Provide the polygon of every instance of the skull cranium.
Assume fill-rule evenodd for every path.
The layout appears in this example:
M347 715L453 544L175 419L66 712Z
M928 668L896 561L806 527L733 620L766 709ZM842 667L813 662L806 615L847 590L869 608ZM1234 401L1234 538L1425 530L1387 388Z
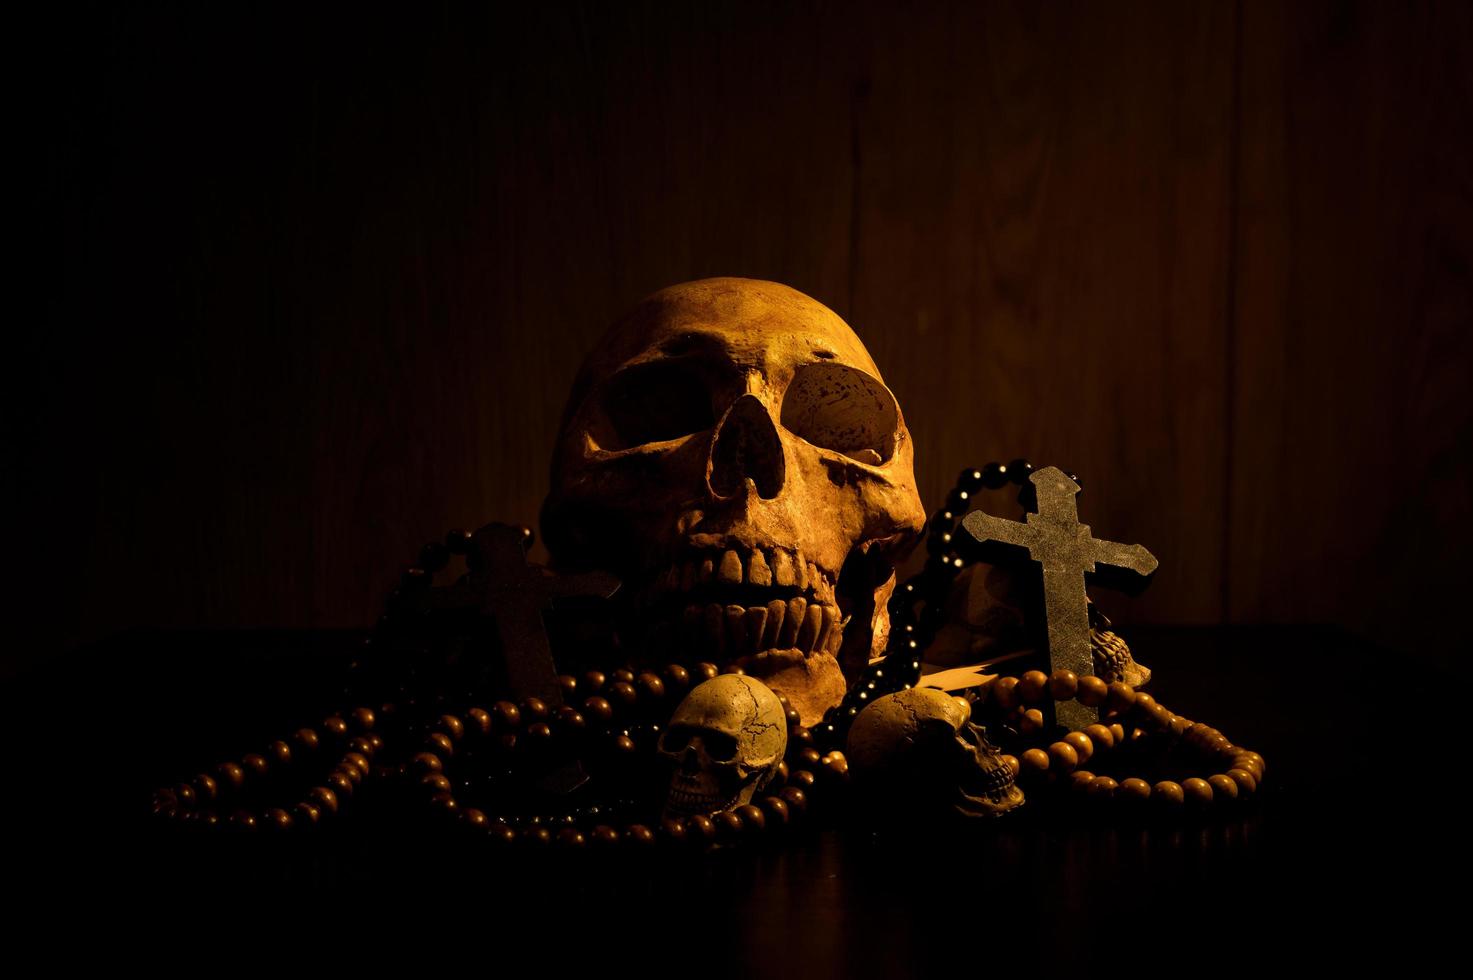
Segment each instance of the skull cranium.
M970 718L970 707L959 699L936 689L915 688L880 697L856 717L847 738L846 756L858 787L875 799L874 811L906 819L926 819L944 813L966 818L1000 815L1023 803L1023 793L1015 784L1013 771Z
M659 752L675 764L666 805L666 816L719 813L750 802L754 794L772 780L787 747L787 716L777 696L763 684L750 677L726 673L694 687L677 708L659 742Z
M552 468L552 488L541 515L544 537L557 566L608 568L625 582L623 593L636 607L623 643L645 658L705 659L738 665L787 698L808 725L843 698L847 682L885 643L894 554L917 536L926 519L914 481L912 444L897 403L858 337L835 313L803 294L777 283L727 278L676 285L650 296L613 327L586 360L570 395Z

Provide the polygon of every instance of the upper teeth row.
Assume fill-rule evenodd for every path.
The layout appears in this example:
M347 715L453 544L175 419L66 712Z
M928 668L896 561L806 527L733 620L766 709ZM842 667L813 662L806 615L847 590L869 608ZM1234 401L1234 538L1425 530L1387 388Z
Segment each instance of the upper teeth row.
M661 575L656 584L663 591L688 591L697 585L712 584L796 587L801 590L813 589L822 598L832 598L832 587L826 574L815 564L805 560L801 552L795 554L781 549L754 549L748 555L730 548L723 552L692 558L674 565Z

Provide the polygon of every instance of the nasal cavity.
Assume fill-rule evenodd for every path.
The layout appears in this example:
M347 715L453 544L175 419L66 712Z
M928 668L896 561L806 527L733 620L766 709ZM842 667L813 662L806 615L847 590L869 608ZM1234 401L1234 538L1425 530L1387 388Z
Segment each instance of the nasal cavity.
M744 394L734 402L718 425L711 448L708 481L710 491L716 498L729 498L742 493L747 479L752 480L761 498L772 499L779 494L783 486L785 469L782 444L775 425L766 409L753 394Z

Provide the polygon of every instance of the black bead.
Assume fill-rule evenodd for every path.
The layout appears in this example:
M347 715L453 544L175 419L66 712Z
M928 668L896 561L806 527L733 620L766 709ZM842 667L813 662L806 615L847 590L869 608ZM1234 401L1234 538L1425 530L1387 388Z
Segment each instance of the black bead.
M984 485L984 476L982 471L974 468L969 468L962 471L957 478L956 485L957 489L969 493L973 493Z
M997 462L990 462L982 468L982 484L989 489L998 489L1005 485L1008 481L1007 467Z
M1012 483L1021 486L1028 482L1028 478L1034 468L1027 459L1018 458L1007 464L1008 476Z
M1082 493L1083 485L1081 480L1075 473L1066 471L1066 476L1079 487Z

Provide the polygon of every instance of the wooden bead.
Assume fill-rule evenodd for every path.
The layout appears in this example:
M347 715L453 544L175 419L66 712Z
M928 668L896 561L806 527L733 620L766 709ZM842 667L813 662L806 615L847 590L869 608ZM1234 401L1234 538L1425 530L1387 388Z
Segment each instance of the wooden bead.
M545 745L550 741L552 733L551 727L546 721L537 721L527 727L525 733L532 745Z
M612 826L602 824L596 826L591 833L592 842L601 847L610 847L619 843L620 837L619 832Z
M789 747L797 746L800 747L810 747L814 745L815 740L810 729L801 726L792 730L789 735Z
M576 678L570 675L559 675L557 678L557 684L564 700L571 700L577 692L578 686L578 682Z
M321 820L321 810L318 806L308 802L298 802L293 809L294 817L299 825L314 826Z
M371 764L368 758L363 754L359 752L347 752L343 760L345 764L350 765L358 769L361 774L366 777L371 774Z
M348 726L345 720L338 716L330 716L323 721L321 726L325 735L332 738L345 738L348 734Z
M1094 773L1084 770L1079 770L1071 774L1070 773L1068 786L1071 792L1078 794L1083 794L1087 792L1090 785L1096 777Z
M1131 687L1119 681L1108 684L1105 710L1109 711L1122 712L1129 709L1134 703L1136 695Z
M421 752L412 757L411 764L415 771L421 773L438 773L443 771L443 763L439 756L430 752Z
M602 689L607 681L607 677L603 672L597 671L587 671L583 677L583 689L591 694Z
M685 843L687 836L686 823L680 819L671 817L662 820L660 828L660 838L676 844Z
M262 755L253 753L242 757L241 766L247 776L254 779L259 779L264 777L268 774L269 768L268 760Z
M840 751L834 751L822 757L821 762L823 774L839 782L847 781L849 774L849 769L846 757Z
M1094 676L1078 677L1078 689L1076 697L1079 703L1088 707L1099 707L1104 704L1108 694L1108 687L1102 679Z
M1207 782L1199 778L1194 777L1182 780L1181 787L1188 805L1199 808L1205 807L1211 804L1213 800L1213 789Z
M733 810L719 812L712 818L716 825L719 838L725 840L734 840L740 838L746 829L742 816Z
M691 675L687 668L678 664L669 664L664 669L664 674L667 684L678 691L682 691L690 686Z
M291 829L294 823L292 816L285 809L272 808L263 813L262 824L265 828L279 832Z
M650 672L639 673L636 679L636 685L641 695L648 700L657 701L663 698L665 693L665 685L659 676Z
M1216 774L1208 777L1207 781L1213 791L1215 799L1231 801L1238 797L1238 785L1236 781L1226 774Z
M439 722L441 730L453 740L457 742L463 738L465 733L464 723L456 716L449 714L445 714L440 717Z
M515 829L503 822L493 821L488 828L488 836L491 841L500 846L504 847L512 844L516 841L518 836Z
M312 728L302 728L293 734L293 742L296 748L310 753L316 751L320 744L319 736Z
M800 749L793 757L798 765L811 770L815 770L821 765L822 759L821 753L810 745Z
M1044 717L1042 711L1036 707L1024 711L1019 723L1019 730L1022 735L1033 735L1042 731L1044 727Z
M437 793L448 793L453 791L453 785L447 776L440 772L428 772L419 779L420 785L426 789L431 796Z
M1126 734L1123 726L1117 722L1108 726L1108 728L1113 738L1115 746L1119 746L1124 744L1126 740Z
M609 697L612 702L626 707L633 706L638 698L638 693L631 683L624 681L614 681L608 688Z
M345 759L339 765L335 771L346 777L355 787L361 783L364 777L363 772L353 763L349 762Z
M214 802L219 798L219 787L215 779L207 774L198 774L192 782L198 799L201 803Z
M1164 809L1173 810L1182 807L1186 798L1182 785L1174 781L1167 780L1158 782L1153 786L1151 799L1155 805Z
M1046 772L1050 765L1050 755L1042 749L1030 748L1021 754L1020 761L1025 770L1034 773Z
M604 698L596 696L591 696L584 701L583 708L583 715L597 724L606 724L613 719L613 708L609 701Z
M692 843L709 843L715 841L717 834L716 824L706 815L693 815L685 819L686 839Z
M1106 776L1096 776L1091 781L1087 789L1088 798L1096 802L1106 802L1113 798L1118 788L1118 784L1113 778Z
M994 680L990 686L989 696L992 700L1001 710L1006 711L1018 706L1018 700L1016 689L1019 683L1019 679L1014 677L999 677Z
M1051 697L1057 701L1067 700L1075 697L1079 687L1079 679L1074 672L1060 668L1052 673L1049 678L1049 689Z
M751 833L760 833L766 829L766 821L763 811L758 807L749 803L736 808L735 812L739 814L745 828Z
M788 805L791 813L799 817L806 812L808 804L807 796L803 789L797 786L787 786L779 794Z
M1031 670L1026 672L1020 677L1014 690L1019 702L1023 704L1036 704L1043 700L1049 685L1049 676L1041 671Z
M481 708L473 708L465 713L469 730L482 736L491 735L493 725L492 718L489 712Z
M621 734L613 739L612 746L615 753L619 756L632 756L636 750L636 746L633 740L628 736Z
M1074 747L1065 741L1056 741L1049 746L1048 753L1050 760L1050 767L1062 772L1071 771L1079 765L1079 756Z
M558 710L557 719L560 727L566 734L575 735L587 730L587 721L583 715L571 707L565 706Z
M498 701L492 707L491 712L496 730L501 733L516 731L521 725L521 713L517 705L507 701Z
M1080 765L1088 761L1094 753L1094 746L1090 736L1081 731L1067 733L1062 740L1076 750Z
M635 679L635 675L633 671L627 668L621 668L613 671L610 675L611 679L615 682L620 682L632 684Z
M348 740L347 747L349 751L360 754L370 759L372 758L375 752L375 746L372 740L362 736L358 736Z
M232 792L239 790L243 786L245 776L244 771L240 765L232 762L225 762L217 766L215 772L219 787L225 791Z
M355 729L360 732L367 732L373 729L376 722L375 714L369 707L361 706L350 712L350 718Z
M353 796L354 788L352 781L340 771L334 771L325 780L327 786L337 794L341 800Z
M1158 705L1153 696L1145 692L1135 692L1134 705L1137 710L1143 712L1148 712Z
M812 771L805 769L796 769L790 774L788 782L791 786L799 788L801 790L811 790L817 781L815 775Z
M534 697L523 699L519 706L522 717L528 721L541 721L550 716L550 710L546 702Z
M329 788L325 786L318 786L310 789L307 795L308 802L315 806L324 814L336 814L339 809L339 802L335 793Z
M1144 803L1151 797L1151 786L1143 779L1132 777L1121 781L1115 795L1119 801L1131 803Z
M1109 728L1101 724L1096 723L1086 727L1083 731L1090 739L1096 749L1102 751L1112 748L1115 744L1115 738Z
M253 813L245 810L236 810L230 818L230 825L232 829L243 832L253 832L259 828L259 821Z
M434 810L446 816L458 816L458 803L452 794L448 792L434 793L430 800L431 805Z
M433 732L426 737L425 748L429 751L444 757L452 757L454 753L454 741L443 732Z
M634 846L645 847L653 845L657 842L655 833L647 826L642 824L629 825L624 832L624 839Z
M198 803L198 797L195 788L191 785L186 783L182 783L173 788L173 794L179 805L187 809L192 808Z
M1242 768L1232 768L1225 774L1237 784L1238 796L1246 798L1256 792L1257 781L1252 774Z
M1010 768L1015 780L1021 771L1021 762L1018 757L1010 754L1002 754L1000 757L1001 761Z
M777 795L769 795L762 798L761 805L768 818L768 822L775 828L786 826L790 819L790 810L786 801Z
M489 824L489 820L484 812L478 809L472 808L466 808L461 811L461 820L468 825L479 830L486 830Z
M290 764L292 759L291 748L286 742L278 740L271 743L267 749L267 754L269 758L277 764L285 766Z
M715 665L708 662L701 662L696 665L692 673L693 679L693 684L696 685L719 676L719 670Z

